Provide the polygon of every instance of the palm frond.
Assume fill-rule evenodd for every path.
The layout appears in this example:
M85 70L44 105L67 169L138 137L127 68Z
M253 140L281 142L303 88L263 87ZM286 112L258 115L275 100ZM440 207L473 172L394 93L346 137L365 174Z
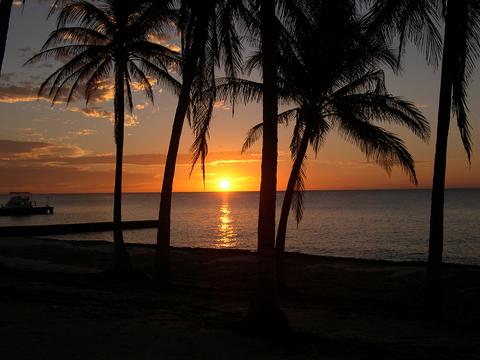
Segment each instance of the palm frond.
M365 17L367 32L370 36L379 36L388 44L396 35L398 39L399 60L405 49L407 41L411 41L420 49L425 52L426 60L432 64L437 64L441 54L441 48L442 40L439 32L438 1L434 0L407 0L403 1L391 0L370 0L366 2L372 5Z
M354 114L343 114L350 117L349 121L345 121L339 124L339 132L349 141L358 146L368 159L372 159L386 171L390 176L393 166L399 165L409 177L411 182L417 185L418 181L416 175L413 157L408 151L403 141L394 134L361 119L356 118Z
M325 115L330 116L336 116L337 114L354 113L365 121L387 122L407 127L416 135L423 140L427 140L430 135L430 127L425 117L417 107L412 103L399 97L374 93L361 93L337 97L332 96L325 105L324 109L326 110Z
M92 3L81 0L67 2L60 10L57 19L57 28L62 28L68 23L76 23L81 24L85 27L101 32L113 34L115 26L112 22L112 19L107 12L103 11Z
M217 79L215 88L217 95L218 99L226 101L234 104L241 100L245 104L252 102L260 102L262 98L263 94L263 84L249 80L234 78L221 78Z
M250 128L245 137L244 143L243 143L241 151L242 154L249 150L261 137L263 132L263 123L260 123Z
M454 43L445 45L451 47L446 51L449 51L453 58L452 68L448 70L452 78L452 109L457 119L457 124L460 131L462 142L470 163L472 150L471 127L468 117L469 110L467 100L467 90L471 77L476 65L476 61L480 56L480 5L478 1L466 0L449 1L447 11L454 13L452 17L447 16L447 20L451 18L452 24L447 25L453 27L454 35Z
M292 203L291 208L294 212L297 226L298 227L300 223L303 218L304 208L305 181L306 175L306 165L305 161L307 156L305 156L300 169L298 177L296 178L295 189L293 195Z
M205 162L208 151L208 144L210 123L212 115L214 102L214 98L211 98L201 103L197 103L193 108L193 130L195 137L195 139L191 147L192 155L192 164L190 174L191 175L196 164L200 160L201 164L202 174L204 185L206 179Z
M249 150L257 141L261 138L263 130L263 123L260 123L250 128L245 137L244 142L242 146L241 152L242 154ZM298 108L287 110L278 115L277 120L279 125L288 126L289 122L297 117L299 112Z

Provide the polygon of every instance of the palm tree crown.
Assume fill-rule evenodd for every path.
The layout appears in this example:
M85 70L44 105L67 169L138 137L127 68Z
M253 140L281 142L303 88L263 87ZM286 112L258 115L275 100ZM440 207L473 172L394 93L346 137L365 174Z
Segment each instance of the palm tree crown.
M278 115L279 123L295 122L291 150L294 163L285 195L276 241L277 253L283 253L288 213L292 204L299 222L302 216L302 193L305 173L304 162L309 142L316 153L329 131L337 128L342 136L359 147L366 156L374 160L389 172L393 166L399 164L416 184L416 178L413 160L402 140L392 133L375 124L375 122L388 122L407 127L424 140L429 136L429 127L424 117L412 103L389 94L386 89L383 71L378 69L381 64L396 68L397 64L396 57L386 46L382 36L374 36L366 31L365 21L357 18L354 1L322 2L311 4L304 11L305 16L297 20L296 28L303 30L293 35L283 31L279 59L279 97L285 105L295 105ZM221 98L235 102L240 95L244 101L259 100L263 97L263 85L246 80L222 79L216 90ZM244 145L244 151L259 138L263 128L262 122L250 130ZM250 70L261 61L262 55L258 52L249 62ZM294 188L297 190L296 202L292 202ZM335 27L335 34L329 31Z
M110 78L110 74L114 74L114 129L116 148L115 186L114 193L114 224L115 266L117 270L130 270L130 262L124 245L121 224L122 162L123 154L125 97L127 101L127 108L131 112L133 108L133 86L138 84L142 88L149 99L153 102L152 81L158 81L178 92L178 83L168 72L178 64L178 54L151 40L162 33L174 17L168 1L151 4L143 1L126 2L119 0L104 0L93 3L81 0L64 1L58 14L57 29L52 32L40 52L28 61L31 63L46 58L53 58L65 63L40 85L39 95L47 95L52 98L52 103L63 99L68 104L79 95L84 95L87 104L91 101L100 82Z
M39 53L30 59L29 63L49 58L65 62L63 66L49 76L41 85L38 95L48 95L55 103L68 90L66 101L71 102L75 95L83 95L88 105L99 82L109 78L110 74L116 70L115 66L121 64L125 72L124 81L129 111L133 109L132 83L136 82L142 88L149 99L153 102L152 81L157 79L178 92L178 83L170 73L171 67L178 63L178 54L164 46L152 41L157 36L167 30L166 25L173 16L173 12L168 12L162 17L154 16L150 8L143 2L125 3L119 0L101 0L98 5L85 1L68 1L58 14L57 29L53 31Z
M205 1L183 0L180 3L179 15L177 23L181 38L182 52L182 61L181 66L182 84L175 113L162 183L157 240L155 274L157 281L166 283L170 282L170 262L169 258L170 242L171 203L176 160L185 117L192 115L194 120L191 124L196 133L199 124L207 123L212 114L214 102L214 96L201 102L196 101L200 94L214 83L216 66L223 64L227 73L233 76L240 68L241 43L235 24L236 13L241 0L209 0ZM202 157L207 150L207 142L203 142L192 145L196 149L194 157Z

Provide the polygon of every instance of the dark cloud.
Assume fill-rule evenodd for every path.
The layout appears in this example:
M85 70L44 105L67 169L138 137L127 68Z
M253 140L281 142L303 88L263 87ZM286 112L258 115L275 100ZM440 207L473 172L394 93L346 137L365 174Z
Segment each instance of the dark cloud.
M57 144L42 142L8 140L0 140L0 161L10 164L16 164L28 162L33 163L37 163L39 162L46 163L52 160L49 159L66 159L84 156L87 152L75 145L67 144ZM26 130L35 130L33 129L23 129Z
M50 144L43 142L16 141L10 140L0 140L0 156L5 157L14 156L18 154L27 153L33 152L35 149L44 148L50 146Z
M14 175L0 177L0 192L21 191L30 191L38 193L57 192L111 192L113 188L115 158L113 154L104 154L94 155L75 145L44 142L0 140L0 173ZM125 182L124 191L151 191L160 189L163 172L161 166L165 165L166 155L151 152L150 154L133 154L124 156L124 178ZM222 172L241 165L257 167L260 160L259 154L253 153L242 155L238 152L213 152L208 156L209 176L215 176L216 171ZM177 191L190 191L193 185L196 190L203 191L203 184L197 176L199 169L195 173L195 180L190 182L191 154L179 154L177 158L178 175L177 180ZM243 174L240 180L244 183L248 180Z
M0 154L11 166L15 163L23 163L23 167L25 162L36 163L53 163L63 166L95 165L108 164L115 164L115 159L114 155L90 155L84 150L75 145L59 144L55 144L43 142L36 142L5 140L0 140ZM226 164L239 163L260 162L259 154L255 153L240 154L240 152L213 152L208 155L207 161L210 166L221 166ZM124 156L124 164L149 166L154 165L164 165L166 158L165 154L153 153L148 154L133 154ZM192 154L178 154L177 163L179 166L191 164Z
M0 193L7 193L13 191L28 191L36 193L64 192L71 193L88 191L101 192L113 192L114 174L113 170L92 170L77 168L36 166L23 167L15 166L3 166L2 172L11 174L15 174L14 179L4 176L0 177ZM124 180L126 184L125 191L134 191L149 186L153 188L158 188L158 181L153 174L134 173L124 172Z
M30 85L25 86L25 85L22 86L6 84L8 85L0 85L0 103L9 103L26 102L30 102L35 101L40 99L47 100L43 97L38 98L38 89Z
M22 79L13 84L16 74L7 74L2 77L0 85L0 103L32 102L38 100L43 100L50 101L51 99L45 94L39 97L38 96L38 92L41 82L37 75L27 80ZM113 98L113 87L110 81L105 80L99 83L96 90L91 99L91 103L100 103L112 100ZM59 94L61 94L56 101L58 104L66 101L68 90L66 88ZM78 95L84 92L80 88L73 98L72 102L79 101L82 97Z

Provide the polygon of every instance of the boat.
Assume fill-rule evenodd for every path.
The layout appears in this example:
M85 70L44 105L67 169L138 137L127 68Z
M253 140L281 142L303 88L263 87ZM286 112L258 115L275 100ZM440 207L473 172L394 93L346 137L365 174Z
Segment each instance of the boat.
M30 201L30 192L10 192L10 198L8 202L0 207L0 216L13 216L32 215L49 214L53 214L54 210L54 207L48 204L45 206L38 206L36 201Z

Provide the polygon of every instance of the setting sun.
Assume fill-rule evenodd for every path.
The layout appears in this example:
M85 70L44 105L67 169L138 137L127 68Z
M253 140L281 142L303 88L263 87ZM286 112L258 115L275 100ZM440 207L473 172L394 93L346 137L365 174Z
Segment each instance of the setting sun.
M231 185L230 181L225 179L224 179L220 181L219 186L221 189L225 191L230 189Z

